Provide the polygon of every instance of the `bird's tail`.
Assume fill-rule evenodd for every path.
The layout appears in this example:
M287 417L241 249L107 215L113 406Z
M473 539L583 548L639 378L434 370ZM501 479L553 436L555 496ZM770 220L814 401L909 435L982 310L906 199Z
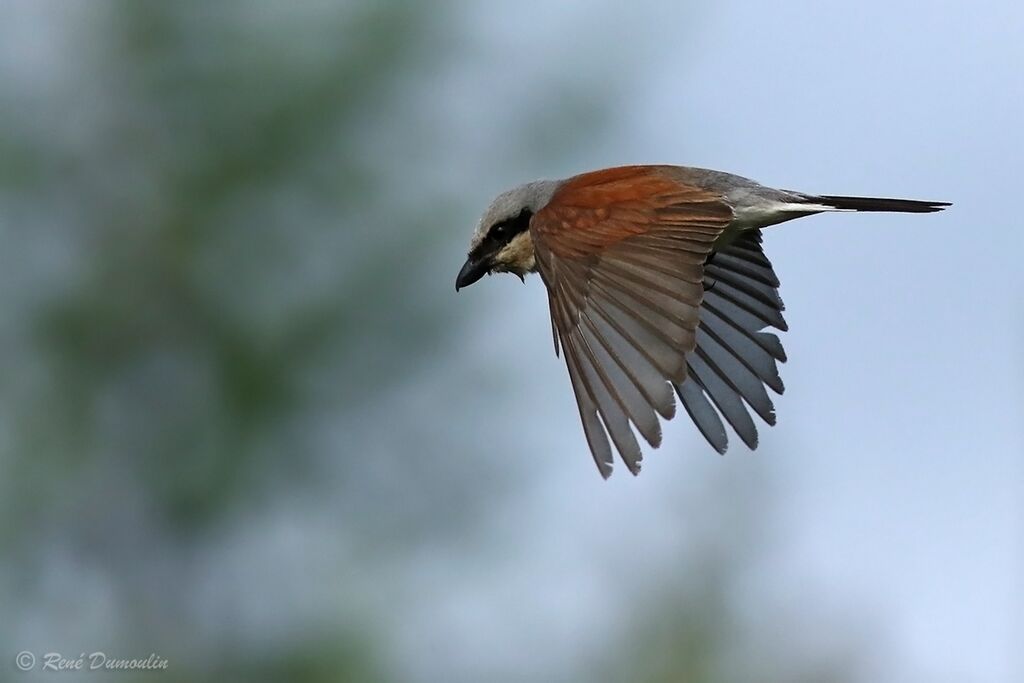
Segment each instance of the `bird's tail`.
M900 199L820 195L802 195L809 208L814 207L826 211L832 210L841 211L928 213L940 211L952 204L948 202L942 202Z

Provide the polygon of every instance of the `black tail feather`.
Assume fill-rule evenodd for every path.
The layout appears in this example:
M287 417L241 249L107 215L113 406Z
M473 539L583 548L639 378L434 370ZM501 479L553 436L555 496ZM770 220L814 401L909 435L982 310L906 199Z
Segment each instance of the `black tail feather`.
M952 204L948 202L940 202L884 198L874 198L824 195L822 196L808 196L807 201L814 203L819 203L836 209L872 212L894 212L927 213L940 211Z

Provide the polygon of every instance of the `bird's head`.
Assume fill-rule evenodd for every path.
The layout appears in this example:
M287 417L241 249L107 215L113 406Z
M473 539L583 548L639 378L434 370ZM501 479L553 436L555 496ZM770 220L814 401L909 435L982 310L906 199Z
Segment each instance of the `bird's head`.
M501 194L495 198L483 215L471 239L468 257L457 277L456 290L471 285L487 274L498 272L511 272L521 277L536 270L536 264L533 241L529 229L530 221L534 214L545 206L563 181L542 180L522 185Z

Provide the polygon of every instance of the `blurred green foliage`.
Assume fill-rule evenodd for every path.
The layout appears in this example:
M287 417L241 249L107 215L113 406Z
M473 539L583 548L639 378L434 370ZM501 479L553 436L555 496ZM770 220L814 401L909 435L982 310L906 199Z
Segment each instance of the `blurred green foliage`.
M152 577L132 578L131 558L155 552L195 555L207 530L225 522L241 496L269 495L266 468L303 480L315 451L302 437L302 422L312 410L344 411L355 401L371 401L422 357L359 356L366 335L437 347L446 321L437 297L413 296L421 268L441 236L393 205L382 170L360 148L362 137L411 123L392 96L423 62L443 63L444 4L387 2L306 5L124 1L76 9L86 23L65 53L82 61L68 66L67 82L42 97L45 111L24 102L5 108L0 165L3 199L35 205L25 212L36 227L68 245L71 261L57 287L31 303L12 342L21 349L4 355L5 403L10 412L2 488L5 553L33 558L16 566L30 573L43 559L34 548L40 536L69 527L88 563L98 563L120 578L127 602L155 588ZM373 667L365 633L349 648L343 636L323 649L325 661L310 656L310 646L250 666L252 680L310 680L367 679ZM167 609L170 625L151 623L165 596L147 596L119 620L141 642L186 625L189 615ZM370 217L404 246L399 255L361 238ZM359 388L326 390L312 379L325 374ZM357 458L357 453L334 452L335 459Z
M52 150L49 136L18 143L44 157L63 157L36 175L30 191L46 202L68 201L74 213L71 224L83 253L72 283L33 314L31 346L38 351L44 382L35 387L18 430L25 458L15 479L47 486L48 468L33 472L35 464L62 461L70 468L108 457L138 474L153 503L175 525L201 524L253 482L248 476L264 442L312 402L328 398L336 410L384 389L420 358L396 353L387 364L356 355L357 334L397 340L414 333L424 349L436 345L446 322L437 298L411 296L417 272L441 234L389 205L386 180L356 148L369 125L402 126L402 118L377 120L388 94L420 59L443 59L433 43L428 54L422 44L443 9L404 3L374 3L306 9L299 20L270 2L265 19L252 7L184 3L126 2L106 7L105 47L87 67L98 90L76 96L103 99L101 110L80 149ZM404 243L399 258L358 235L371 216ZM310 375L326 371L361 388L324 397L304 386ZM304 452L288 453L296 472L304 471Z

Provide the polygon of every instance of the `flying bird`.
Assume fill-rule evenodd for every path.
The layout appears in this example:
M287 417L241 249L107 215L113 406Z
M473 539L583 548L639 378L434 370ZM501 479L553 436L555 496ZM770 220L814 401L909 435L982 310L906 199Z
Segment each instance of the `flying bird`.
M634 429L655 449L661 444L661 419L670 420L676 412L675 394L694 424L714 449L723 454L729 445L723 418L748 448L756 449L758 437L752 414L773 426L776 413L767 389L781 395L784 389L777 365L787 359L778 335L767 330L787 331L778 279L762 247L762 228L822 212L885 212L932 213L950 205L944 202L808 194L771 188L737 175L693 167L637 165L603 169L564 179L530 182L500 194L487 209L472 237L468 257L457 276L456 290L475 283L488 273L509 272L521 277L537 271L546 286L556 353L564 356L589 448L603 478L612 474L612 444L633 475L640 471L642 454Z

